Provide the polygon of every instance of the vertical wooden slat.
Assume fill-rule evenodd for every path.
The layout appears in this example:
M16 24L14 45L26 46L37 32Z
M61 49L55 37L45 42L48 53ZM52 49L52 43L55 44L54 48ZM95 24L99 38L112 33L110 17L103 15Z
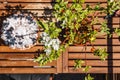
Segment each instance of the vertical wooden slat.
M63 51L63 64L62 62L63 66L63 73L69 72L68 71L68 47L65 51L64 53Z
M62 52L60 56L57 60L57 73L62 73L62 54L63 56Z

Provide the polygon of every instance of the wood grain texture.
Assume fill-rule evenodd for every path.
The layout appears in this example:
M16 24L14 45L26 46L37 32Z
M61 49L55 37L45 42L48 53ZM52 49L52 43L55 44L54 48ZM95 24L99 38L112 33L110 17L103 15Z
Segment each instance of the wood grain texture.
M20 58L29 59L33 59L35 56L35 54L38 55L35 53L19 53L15 52L17 53L13 53L7 52L9 53L0 53L0 59L5 59L16 58Z
M83 66L87 65L97 67L101 67L99 68L104 67L109 67L107 66L112 67L116 67L114 66L120 67L120 63L119 65L120 61L120 60L114 60L113 62L113 66L109 66L108 63L107 59L106 61L94 60L86 60L86 63L83 64ZM69 65L67 66L74 66L75 63L74 60L69 60Z
M57 73L62 73L62 68L63 70L62 65L63 67L63 61L62 60L63 54L61 53L60 57L58 59L56 65L57 63L56 67L57 65Z
M77 53L73 52L74 53L69 53L69 59L85 59L85 53L80 53L82 52ZM94 56L93 53L86 53L86 58L90 60L90 59L93 60L97 60L95 59L99 60L101 59L97 56ZM113 54L113 59L111 60L119 60L120 60L120 53L113 53L114 55ZM110 59L106 58L106 59L110 60L112 59Z
M0 68L0 73L5 74L12 74L10 73L15 74L22 74L27 73L28 74L41 73L50 73L48 74L52 73L56 73L56 68L26 68L22 67L24 68Z
M44 47L40 46L35 46L29 49L23 50L16 49L12 49L8 46L0 46L0 52L38 52L40 49L40 51L44 49Z
M9 60L5 61L5 60L0 61L0 65L1 67L5 67L10 66L8 67L12 66L17 67L23 66L21 67L27 67L31 66L32 67L36 66L40 66L39 63L35 62L32 60L31 61L27 60L22 60L22 57L21 60ZM56 66L56 61L52 61L54 62L51 62L43 66L40 67L49 66ZM14 59L14 58L13 57L13 59Z
M87 72L90 73L108 73L108 68L106 67L100 67L102 68L98 67L93 67ZM84 70L80 69L74 70L74 68L72 67L69 68L69 73L86 73L82 71ZM112 67L113 69L113 73L120 73L120 68L118 67Z
M21 5L22 9L38 9L36 10L43 9L53 9L53 5L54 7L55 3L43 3L45 4L41 3L19 3L16 2L12 3L8 3L9 7L11 7L11 8L11 9L15 9L16 8L12 8L13 6L14 7L18 5L18 6ZM91 8L93 8L98 4L96 3L85 3L84 5L83 3L83 8L84 8L87 6L85 5L89 5L88 4L92 6ZM4 5L0 5L0 9L7 9L6 5L2 4ZM101 3L100 6L102 7L106 7L108 5L105 3ZM71 3L68 4L71 5Z
M70 51L68 52L85 52L85 47L81 46L70 46L68 50ZM111 52L120 52L119 48L120 50L120 46L114 46L112 47L113 51ZM107 51L107 47L110 47L108 46L93 46L97 49L98 48L102 48L102 49L106 48ZM91 46L87 46L86 52L91 52L91 48L93 48ZM110 52L109 51L109 53L110 53Z
M61 72L65 73L68 72L68 47L63 53L63 64L62 62L63 66L63 71Z
M14 0L16 1L12 0L6 0L9 2L55 2L55 0ZM107 0L96 0L98 1L94 0L85 0L85 2L107 2ZM70 0L68 1L73 1L71 0Z

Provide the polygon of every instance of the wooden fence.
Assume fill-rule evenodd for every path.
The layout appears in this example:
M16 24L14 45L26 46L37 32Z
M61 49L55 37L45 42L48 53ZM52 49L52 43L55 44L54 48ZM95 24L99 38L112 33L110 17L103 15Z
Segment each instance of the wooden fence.
M42 47L41 45L38 45L30 49L21 51L22 50L15 50L11 49L3 44L2 40L1 39L0 46L0 73L83 73L81 69L75 70L73 68L74 64L74 60L79 59L85 59L86 57L86 64L83 65L89 65L94 67L89 70L89 73L120 73L120 50L120 44L119 37L115 34L113 35L111 39L105 39L105 36L100 34L100 36L99 34L95 43L94 42L95 47L107 48L109 55L106 61L100 61L100 59L92 54L91 55L90 48L92 46L88 46L87 49L86 53L82 51L83 46L70 46L58 60L48 64L42 67L39 67L39 64L34 62L33 63L33 58L37 55L38 55L40 49L41 51ZM8 2L7 7L3 2L6 0L1 0L0 9L0 23L3 23L2 22L6 14L6 13L13 12L14 14L14 10L20 10L29 12L34 13L34 15L42 19L53 19L53 16L51 16L51 12L53 11L53 8L52 8L55 3L55 1L49 0L7 0ZM120 18L118 17L113 17L112 19L107 22L110 24L108 24L110 28L120 27ZM89 4L94 6L97 2L100 2L100 5L104 7L108 6L107 5L107 0L86 0L86 3L84 4ZM98 16L100 21L104 21L105 14L102 14ZM97 27L101 26L98 24L93 27L99 28ZM2 28L2 24L1 24L0 25Z
M47 65L41 67L40 68L38 63L34 62L33 61L34 58L39 55L40 51L43 49L41 45L38 44L38 45L30 49L26 50L20 50L14 49L16 50L11 49L7 46L4 45L2 40L0 40L0 73L29 73L27 74L34 73L61 73L62 69L61 67L62 67L61 63L61 59L56 60L58 61L54 61L52 62L47 64ZM51 9L52 7L50 2L52 1L48 0L8 0L8 4L5 4L4 0L2 0L0 6L0 23L4 20L5 16L9 14L13 14L17 11L16 10L25 12L29 12L35 14L33 13L38 13L38 15L34 15L41 18L42 17L43 19L42 13L44 12L44 8L49 7ZM1 24L0 25L2 28L2 24Z

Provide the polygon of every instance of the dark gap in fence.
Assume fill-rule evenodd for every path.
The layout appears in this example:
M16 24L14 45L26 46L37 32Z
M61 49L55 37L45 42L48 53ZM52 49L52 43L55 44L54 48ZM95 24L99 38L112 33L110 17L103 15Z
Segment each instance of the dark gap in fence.
M108 80L113 80L113 60L112 62L113 56L113 46L107 46L108 53L109 52L110 52L112 53L109 53L108 58L108 59L112 59L110 60L108 60L108 66L112 66L110 67L108 67ZM108 28L110 28L110 32L112 35L112 26L113 28L112 24L113 20L112 18L114 17L109 17L108 20ZM112 45L112 40L113 42L112 37L110 39L109 37L108 35L107 44Z

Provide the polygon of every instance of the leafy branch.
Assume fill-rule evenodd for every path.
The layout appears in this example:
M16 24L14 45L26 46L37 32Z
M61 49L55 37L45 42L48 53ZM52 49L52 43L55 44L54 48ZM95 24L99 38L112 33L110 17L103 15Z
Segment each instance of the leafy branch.
M78 60L73 61L75 62L74 67L75 69L82 68L83 63L86 63L82 60L76 59Z
M101 60L105 60L107 58L108 54L108 52L107 54L105 47L104 49L98 48L100 49L95 49L93 52L95 56L99 56Z

